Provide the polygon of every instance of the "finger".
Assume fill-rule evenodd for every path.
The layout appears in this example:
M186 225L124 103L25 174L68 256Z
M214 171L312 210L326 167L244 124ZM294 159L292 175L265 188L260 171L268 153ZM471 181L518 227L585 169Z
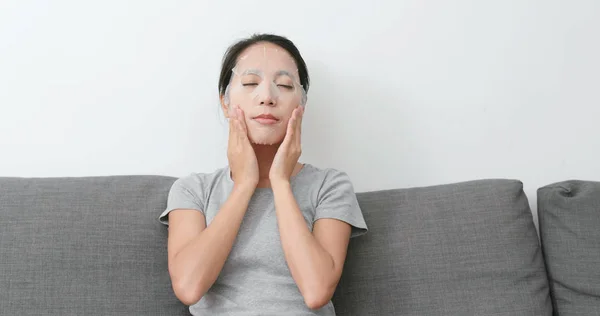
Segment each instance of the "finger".
M233 126L235 119L234 117L230 116L228 122L229 127Z
M233 110L231 114L229 117L229 133L230 137L236 132L236 128L235 124L236 120L236 116L234 111Z
M301 118L301 109L298 107L294 110L293 115L293 123L291 127L292 129L292 134L291 132L292 139L294 143L297 143L299 139L299 125Z
M294 109L288 123L287 129L286 136L293 136L293 135L295 132L296 125L297 119L297 109Z
M301 129L304 112L304 108L301 106L299 106L298 109L297 119L296 126L297 126L296 128L298 132L298 135L301 131Z
M282 145L289 146L291 142L295 139L294 135L296 134L294 130L296 125L295 126L297 120L296 117L296 111L295 108L291 115L286 129L285 136L283 139Z
M295 122L296 126L295 138L297 143L300 144L301 138L301 132L302 122L304 111L305 110L301 107L299 107L297 115L296 124Z
M243 124L244 119L239 119L236 121L237 131L237 138L239 142L239 144L245 144L249 143L249 139L247 134L247 130L244 123ZM239 114L238 112L238 116L239 118Z
M244 137L244 133L243 128L241 122L241 120L237 119L236 118L235 125L236 135L238 139L242 139Z
M245 134L247 134L247 128L245 118L245 114L242 109L241 110L238 106L237 111L238 120L240 123L242 132Z

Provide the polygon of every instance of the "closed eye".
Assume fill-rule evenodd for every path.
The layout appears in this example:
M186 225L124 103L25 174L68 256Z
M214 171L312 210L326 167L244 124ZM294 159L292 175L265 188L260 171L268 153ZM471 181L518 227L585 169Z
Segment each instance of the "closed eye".
M282 87L288 89L292 89L293 87L294 86L280 84L277 86Z
M245 83L241 85L245 86L243 87L250 86L256 86L259 84L257 83Z

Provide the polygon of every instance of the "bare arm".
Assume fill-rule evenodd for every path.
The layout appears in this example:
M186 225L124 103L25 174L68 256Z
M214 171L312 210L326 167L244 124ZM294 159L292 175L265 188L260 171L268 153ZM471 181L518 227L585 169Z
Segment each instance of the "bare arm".
M227 200L223 205L209 226L207 228L204 215L196 210L182 209L171 211L169 215L168 258L168 266L174 292L179 299L186 305L191 305L199 301L217 279L230 252L240 227L250 199L254 191L254 186L235 186Z
M280 236L286 260L290 269L291 273L303 296L307 306L312 309L320 308L329 302L333 295L341 276L351 232L351 226L344 222L333 219L321 219L316 222L311 233L293 195L289 182L282 182L273 185L276 211Z

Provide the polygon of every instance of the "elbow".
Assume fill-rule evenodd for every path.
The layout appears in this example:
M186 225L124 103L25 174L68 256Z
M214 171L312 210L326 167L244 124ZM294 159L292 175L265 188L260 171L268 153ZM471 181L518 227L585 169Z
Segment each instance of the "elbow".
M173 290L176 297L184 304L188 306L192 305L198 302L202 297L204 293L197 287L192 287L181 282L173 283Z
M185 270L180 267L175 267L174 260L170 260L169 265L169 274L170 276L172 289L176 297L184 304L188 306L195 304L202 298L207 290L208 289L204 286L205 282L203 282L205 278L199 277L193 277L189 271Z
M317 310L323 307L329 303L333 295L334 290L327 286L323 285L319 286L315 286L310 289L304 290L303 295L304 301L307 307L313 310Z
M187 278L181 276L177 277L171 275L172 279L172 288L176 297L184 304L188 306L192 305L198 302L203 296L205 294L201 287L202 282L192 282Z

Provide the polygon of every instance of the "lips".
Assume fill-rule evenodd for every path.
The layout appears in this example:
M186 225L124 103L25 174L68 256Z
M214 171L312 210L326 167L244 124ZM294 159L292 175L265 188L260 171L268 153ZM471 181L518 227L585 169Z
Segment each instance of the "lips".
M263 124L268 125L277 123L280 120L274 116L270 114L260 114L252 119L261 124Z

